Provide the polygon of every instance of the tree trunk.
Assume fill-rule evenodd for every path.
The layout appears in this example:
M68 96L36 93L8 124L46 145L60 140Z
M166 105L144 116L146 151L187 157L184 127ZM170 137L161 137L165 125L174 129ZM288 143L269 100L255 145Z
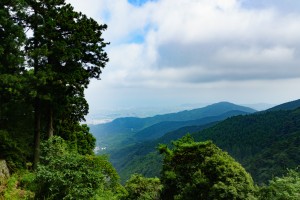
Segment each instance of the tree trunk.
M35 111L34 118L35 118L34 133L34 153L33 168L36 169L39 161L40 153L40 136L41 118L41 103L39 98L37 96L35 99L35 103L34 107Z
M52 137L54 135L53 120L53 108L50 104L48 110L48 125L47 129L48 127L47 134L48 132L47 136L48 134L48 139Z
M40 89L36 88L37 94L36 98L35 96L34 109L34 150L33 167L34 171L37 167L37 165L39 161L40 153L40 139L41 119L41 100L39 96L39 90ZM38 44L37 37L36 37L38 25L37 22L37 13L35 9L34 8L35 17L35 21L34 28L33 33L34 31L34 45L35 51L38 47ZM38 70L39 72L38 56L39 55L34 55L34 74L36 77Z

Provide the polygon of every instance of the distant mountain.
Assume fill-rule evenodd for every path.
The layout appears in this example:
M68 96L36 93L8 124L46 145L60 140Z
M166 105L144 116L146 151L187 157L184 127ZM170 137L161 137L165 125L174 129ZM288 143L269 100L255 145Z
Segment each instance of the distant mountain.
M99 135L104 136L108 136L112 134L116 135L131 132L138 131L145 127L146 125L146 120L142 119L144 118L130 117L125 117L123 118L118 118L112 121L112 122L101 124L95 125L91 125L90 127L91 131L96 137Z
M212 140L218 146L227 152L242 164L251 175L257 183L265 183L275 176L280 176L286 172L286 169L292 169L297 167L300 163L300 108L293 110L282 110L256 113L251 115L238 116L229 118L208 128L191 134L197 141L201 141ZM124 164L121 175L127 175L128 172L134 172L143 173L147 176L159 176L160 169L157 165L161 165L161 157L155 152L142 156L138 152L135 154L131 154L132 162ZM165 139L164 142L170 144L169 139ZM183 134L180 130L178 137ZM160 140L169 135L165 134ZM156 166L151 166L152 162Z
M135 173L143 173L148 176L157 175L151 173L158 172L160 168L156 168L156 166L151 165L151 169L146 167L148 162L152 163L160 163L162 160L155 160L156 157L158 157L156 147L160 144L165 143L169 143L173 140L177 140L183 136L187 133L191 133L202 130L206 128L210 127L227 118L239 115L243 115L248 114L242 111L231 111L221 115L212 117L208 117L197 120L186 121L180 122L162 122L154 125L142 130L142 131L131 137L135 138L136 143L131 145L118 148L109 152L110 154L110 159L118 171L123 181L129 178L130 174ZM137 164L141 162L141 165ZM151 156L148 155L150 152Z
M247 113L252 113L257 111L248 107L236 105L228 102L221 102L219 103L213 104L205 107L191 110L187 110L175 113L173 113L144 118L129 117L123 118L118 118L109 123L90 126L90 130L97 139L99 141L103 141L104 143L107 138L110 140L110 138L116 138L116 135L120 135L119 138L128 138L133 136L132 139L137 138L138 140L142 140L142 136L137 136L138 131L144 136L145 136L149 139L157 138L168 131L176 129L183 126L196 124L197 123L188 124L190 123L184 124L188 121L197 120L204 118L218 116L230 112L235 111ZM166 130L159 133L154 130L158 130L154 127L163 127L159 125L154 126L147 131L141 132L142 130L147 128L158 123L165 123ZM153 137L148 134L150 130L152 130ZM170 128L174 126L176 128ZM116 140L120 141L119 139Z
M257 111L253 109L248 107L242 106L227 102L220 102L205 107L191 110L187 110L176 113L167 114L163 115L158 115L147 119L154 124L159 122L166 121L186 121L200 119L206 117L217 116L223 114L227 112L236 110L237 111L242 111L248 113L252 113Z
M154 151L158 143L165 142L166 140L177 139L186 133L177 131L172 134L168 133L184 127L186 128L180 129L185 131L189 129L193 131L198 131L208 127L216 123L217 122L236 115L243 115L256 112L256 110L248 107L236 105L228 102L221 102L201 108L173 113L144 118L130 117L122 118L118 118L109 123L90 126L91 131L97 140L97 146L103 149L100 153L106 153L110 154L110 159L119 172L132 164L131 160L135 162L137 158L145 155L152 151ZM166 137L163 136L167 133ZM149 141L148 143L143 141ZM149 157L153 158L155 157L151 156Z
M200 126L214 122L223 120L229 117L240 115L250 114L248 112L237 110L232 110L217 116L213 116L201 118L196 120L182 121L163 121L148 127L138 132L133 136L137 141L141 141L152 140L162 137L163 135L167 133L178 129L182 127L191 126Z
M241 163L251 174L255 181L260 183L269 180L274 176L280 176L285 172L287 168L296 168L300 163L300 108L293 110L282 110L258 113L251 115L234 117L223 121L208 129L192 134L195 139L199 141L211 140L222 149L226 151Z
M293 110L300 107L300 99L297 100L281 104L271 108L266 111L271 111L286 110Z

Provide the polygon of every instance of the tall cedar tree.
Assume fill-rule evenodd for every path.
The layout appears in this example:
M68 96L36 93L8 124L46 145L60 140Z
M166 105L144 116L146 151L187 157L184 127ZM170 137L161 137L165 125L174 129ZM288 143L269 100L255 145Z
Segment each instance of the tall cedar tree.
M23 166L28 156L27 152L23 150L28 148L27 144L32 140L27 138L29 131L31 136L31 127L26 126L31 118L32 114L31 106L27 106L25 100L26 89L24 76L25 72L24 63L24 55L21 48L24 46L25 39L25 35L19 15L23 7L19 0L1 0L0 3L0 159L5 159L11 172L17 168Z
M108 27L105 25L100 25L94 20L79 12L76 12L70 4L66 4L64 0L26 0L27 4L27 15L26 22L33 35L29 38L25 48L29 59L28 64L34 70L33 83L33 87L35 91L35 101L34 105L35 115L35 128L34 167L37 163L39 158L42 119L47 125L46 136L51 137L56 129L58 130L60 124L66 122L75 124L84 119L84 115L88 114L88 105L84 97L84 89L87 88L91 78L99 78L101 73L101 68L104 68L108 58L104 49L107 44L101 37L103 31ZM58 125L53 125L55 121Z
M20 49L23 45L25 40L25 35L22 26L18 23L17 12L19 3L15 0L1 0L0 5L0 92L0 129L7 128L6 125L7 118L5 112L5 105L11 101L15 99L12 98L16 96L20 93L20 87L23 87L20 83L20 75L24 68L22 67L23 59L22 53Z

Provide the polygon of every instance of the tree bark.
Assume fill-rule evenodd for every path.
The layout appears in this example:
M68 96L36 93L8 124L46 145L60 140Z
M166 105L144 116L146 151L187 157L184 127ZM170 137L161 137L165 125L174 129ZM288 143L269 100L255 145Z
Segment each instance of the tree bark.
M48 132L47 136L48 134L48 139L52 137L54 135L53 120L53 109L51 105L49 105L48 112L48 125L47 129L48 127L47 134Z
M37 96L35 99L35 103L34 107L35 111L34 118L35 118L34 135L34 151L33 168L36 169L37 167L37 165L39 161L40 153L40 136L41 118L41 103L39 98Z
M40 89L36 88L37 92L37 94L35 98L34 107L34 150L33 167L34 171L37 167L37 165L39 161L40 153L40 137L41 121L41 100L39 96L39 90ZM38 43L36 35L37 29L38 28L37 21L37 12L34 8L35 21L34 28L33 33L34 31L34 48L37 49L38 47ZM34 55L34 75L36 76L39 70L38 57L38 55Z

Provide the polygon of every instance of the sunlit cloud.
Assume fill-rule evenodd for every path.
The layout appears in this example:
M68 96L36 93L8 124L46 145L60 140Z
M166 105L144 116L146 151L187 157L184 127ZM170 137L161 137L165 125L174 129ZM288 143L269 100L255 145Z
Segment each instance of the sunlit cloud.
M300 7L298 1L283 1L233 0L160 0L155 1L97 0L88 0L84 1L68 0L75 8L103 23L108 24L108 29L104 34L105 39L112 43L107 49L110 61L103 73L101 82L93 82L93 88L100 88L104 90L120 88L124 91L133 89L142 93L152 90L165 90L173 91L177 89L191 96L194 89L199 88L203 85L209 85L213 88L222 83L227 82L233 85L245 83L255 85L253 81L265 84L261 89L278 93L281 90L274 90L274 82L278 81L285 86L283 82L291 80L300 82L300 11ZM223 96L231 99L235 90L229 86ZM272 96L272 92L262 92L262 94ZM190 88L187 92L181 88ZM297 86L289 86L295 90ZM118 94L113 94L119 98ZM294 98L294 94L289 98Z

